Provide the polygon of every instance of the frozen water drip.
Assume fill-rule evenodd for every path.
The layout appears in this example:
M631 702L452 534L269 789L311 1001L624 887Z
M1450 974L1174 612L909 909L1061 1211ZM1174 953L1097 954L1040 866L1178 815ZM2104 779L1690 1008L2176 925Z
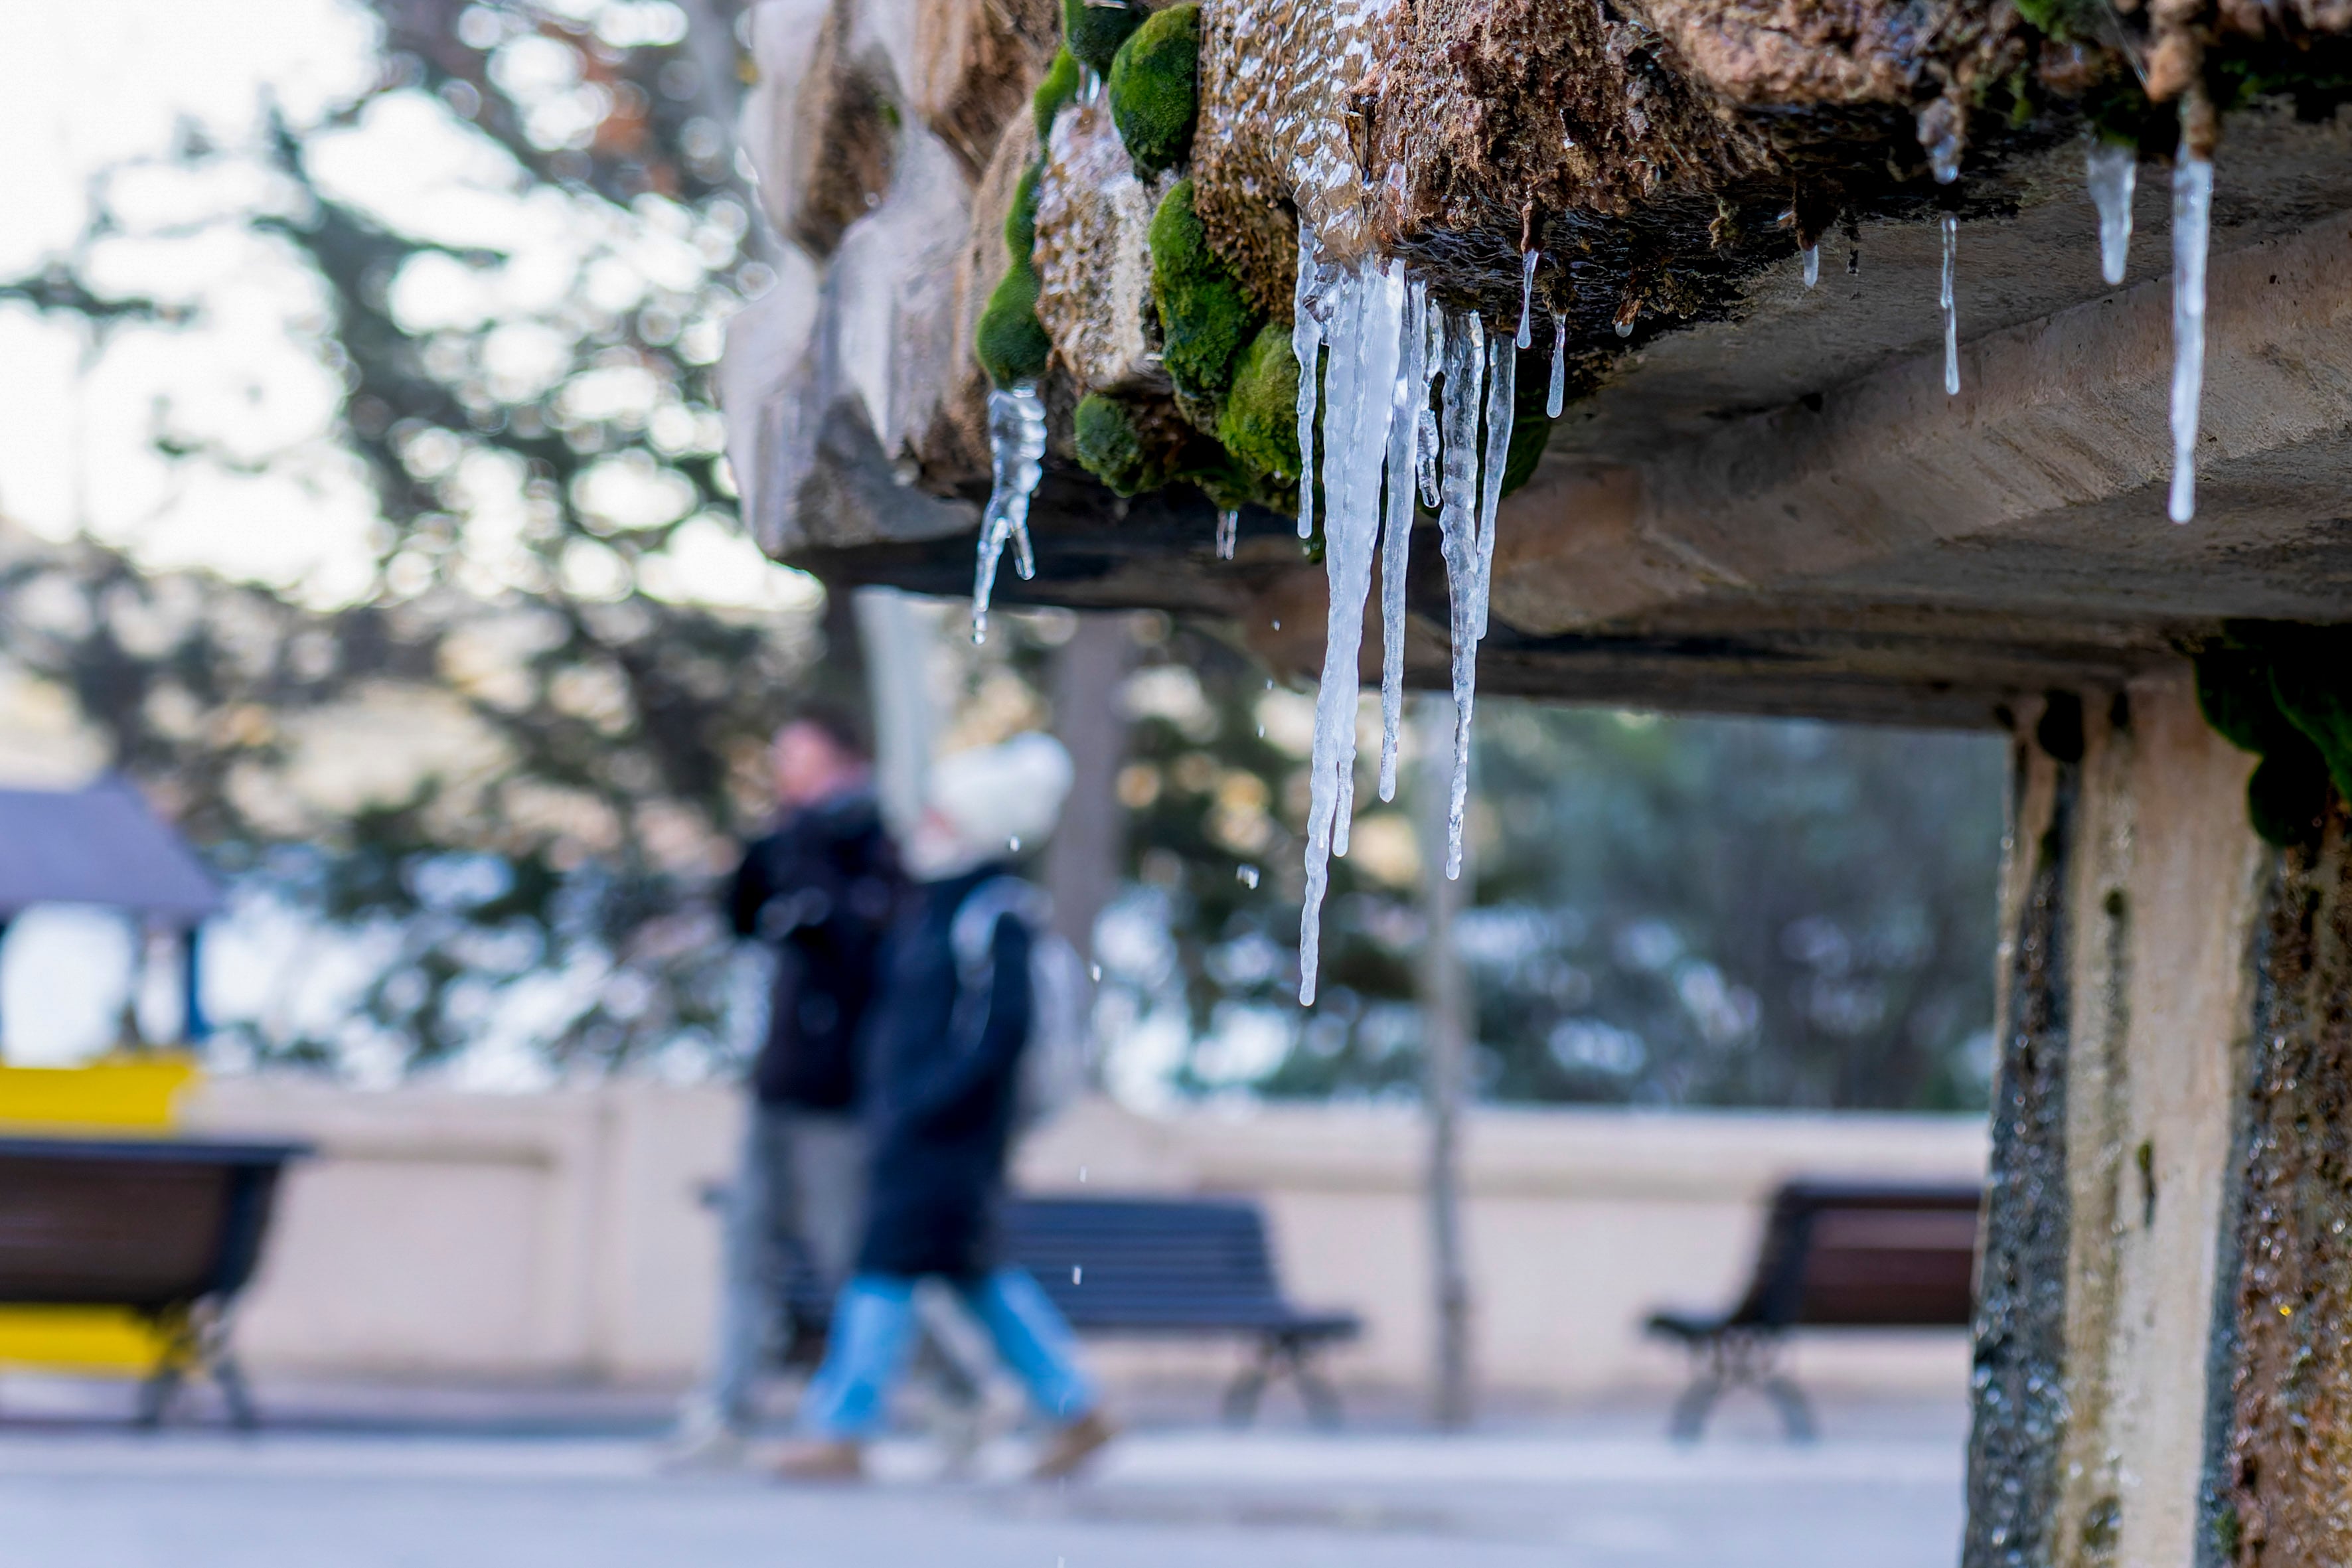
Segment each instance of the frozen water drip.
M1810 290L1818 285L1820 270L1820 250L1817 243L1804 246L1801 251L1803 285Z
M1531 345L1531 321L1533 285L1540 252L1531 248L1522 252L1522 309L1515 337L1516 347L1523 351Z
M2086 153L2087 185L2098 215L2102 277L2110 286L2121 284L2125 278L2133 222L2132 204L2136 184L2137 153L2133 144L2095 139Z
M1234 559L1237 544L1238 521L1238 509L1227 508L1220 510L1215 542L1215 553L1218 559L1229 561Z
M2196 458L2205 341L2206 280L2213 169L2210 160L2185 153L2175 166L2172 187L2173 299L2173 367L2170 410L2174 451L2168 512L2175 524L2189 522L2195 514Z
M1395 796L1397 751L1402 711L1407 579L1417 476L1416 449L1421 425L1415 397L1425 399L1427 384L1421 361L1428 342L1423 323L1427 308L1426 286L1415 279L1408 283L1389 429L1381 577L1383 642L1381 692L1382 734L1378 782L1380 799L1391 802Z
M1947 213L1942 219L1942 254L1940 302L1943 321L1945 354L1945 390L1948 395L1957 395L1960 389L1958 350L1955 277L1957 248L1957 216Z
M1565 353L1566 321L1563 312L1554 311L1552 317L1553 340L1546 411L1549 418L1558 420L1563 412L1566 373Z
M972 602L972 638L976 645L985 640L987 617L1001 556L1008 540L1014 545L1016 572L1024 580L1034 577L1034 557L1026 522L1029 505L1041 479L1046 431L1045 408L1033 383L1023 383L1011 389L992 389L987 402L987 425L992 455L992 486L980 528Z

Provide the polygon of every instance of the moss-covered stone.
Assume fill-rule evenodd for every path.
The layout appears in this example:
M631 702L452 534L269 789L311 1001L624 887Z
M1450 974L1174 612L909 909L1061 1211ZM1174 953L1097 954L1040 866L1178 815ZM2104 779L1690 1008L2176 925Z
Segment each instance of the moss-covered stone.
M2347 677L2347 654L2352 652L2352 628L2251 622L2232 625L2222 641L2202 651L2196 659L2197 695L2208 724L2234 745L2263 757L2248 785L2249 822L2264 840L2283 846L2315 843L2326 810L2331 781L2338 794L2352 799L2352 677Z
M1270 321L1260 329L1243 353L1232 375L1228 395L1216 423L1217 438L1236 461L1255 474L1295 486L1302 465L1297 435L1297 405L1299 372L1287 329Z
M1140 5L1114 5L1088 4L1088 0L1062 0L1065 47L1080 62L1101 73L1108 72L1121 46L1147 16Z
M1080 68L1076 58L1066 47L1057 50L1033 97L1033 113L1039 144L1043 146L1049 142L1054 121L1061 109L1075 100L1080 86Z
M1139 174L1149 176L1177 164L1188 157L1197 115L1200 43L1200 7L1195 0L1151 14L1119 47L1108 73L1107 86L1112 119Z
M1212 405L1221 401L1230 383L1234 358L1256 332L1261 319L1252 308L1236 279L1213 250L1193 205L1192 181L1178 181L1155 212L1149 237L1153 266L1153 293L1162 330L1164 366L1181 395Z
M1036 313L1039 282L1034 268L1017 259L1000 281L981 314L975 331L975 356L998 387L1006 388L1042 377L1047 367L1053 345Z
M997 386L1006 388L1044 375L1054 346L1036 312L1041 283L1031 258L1034 244L1038 169L1034 165L1020 177L1003 227L1008 254L1008 267L982 312L975 329L975 356Z
M1190 431L1165 404L1094 393L1078 402L1073 416L1074 447L1081 466L1120 497L1131 497L1165 487L1186 472Z

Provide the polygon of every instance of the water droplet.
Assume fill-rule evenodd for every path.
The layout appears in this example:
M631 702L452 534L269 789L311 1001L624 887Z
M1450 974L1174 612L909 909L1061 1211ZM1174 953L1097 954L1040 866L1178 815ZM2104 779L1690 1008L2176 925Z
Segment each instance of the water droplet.
M1238 510L1228 508L1220 510L1215 542L1215 552L1218 559L1230 561L1234 558L1237 544Z
M1809 289L1815 288L1818 284L1820 269L1820 250L1817 243L1802 247L1802 279L1804 286Z
M1097 983L1101 982L1103 972L1102 967L1098 962L1090 965L1090 978Z
M1236 867L1236 879L1244 887L1255 889L1260 883L1260 870L1255 865L1244 864Z
M1282 624L1280 618L1274 618L1271 623L1272 629L1277 631L1281 629Z
M1008 847L1010 851L1016 853L1021 849L1021 838L1016 835L1008 837Z
M1083 1274L1082 1267L1074 1266L1071 1273L1072 1284L1077 1285L1082 1283Z
M1547 416L1553 419L1560 417L1564 406L1566 323L1563 312L1555 311L1552 317L1553 346L1547 401Z

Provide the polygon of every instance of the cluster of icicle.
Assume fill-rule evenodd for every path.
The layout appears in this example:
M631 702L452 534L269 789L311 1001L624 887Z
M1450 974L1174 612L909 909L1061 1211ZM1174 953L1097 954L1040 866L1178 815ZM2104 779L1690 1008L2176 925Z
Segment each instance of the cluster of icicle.
M1016 571L1024 581L1034 577L1034 557L1027 525L1028 507L1041 479L1047 434L1045 409L1034 384L1023 383L1011 389L992 389L987 402L987 426L992 453L992 486L980 529L971 611L972 638L975 644L985 641L987 617L1001 557L1008 540L1014 548Z
M2170 424L2175 453L2168 500L2168 515L2175 523L2189 522L2195 514L2196 452L2204 361L2207 258L2209 254L2213 168L2210 160L2190 150L2184 116L2184 137L2172 175L2171 233L2173 268L2173 366L2170 393ZM2098 214L2102 275L2110 286L2123 282L2132 226L2132 203L2137 179L2137 150L2131 144L2095 141L2086 158L2087 184Z
M1480 317L1435 305L1398 260L1369 256L1338 268L1319 262L1311 231L1302 234L1296 328L1303 368L1328 347L1320 407L1321 451L1308 445L1318 426L1317 377L1302 373L1297 413L1308 479L1302 480L1301 532L1311 532L1314 462L1320 458L1329 615L1314 727L1301 947L1300 1001L1311 1005L1317 989L1320 916L1331 854L1345 855L1354 805L1360 650L1376 554L1380 570L1382 637L1381 798L1394 798L1402 702L1407 577L1417 498L1438 509L1440 547L1451 596L1452 683L1456 704L1455 746L1448 820L1447 875L1459 875L1478 645L1486 631L1496 511L1513 417L1516 359L1508 338L1491 346Z

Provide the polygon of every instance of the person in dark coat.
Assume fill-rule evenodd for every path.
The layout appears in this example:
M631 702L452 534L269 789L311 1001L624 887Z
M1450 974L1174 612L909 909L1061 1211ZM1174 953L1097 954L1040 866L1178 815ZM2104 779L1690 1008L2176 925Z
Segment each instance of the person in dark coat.
M771 831L747 847L725 900L735 936L755 942L772 967L766 1030L750 1075L751 1106L743 1153L727 1198L725 1279L712 1365L681 1418L672 1459L686 1464L728 1463L740 1456L751 1418L754 1380L779 1312L795 1251L831 1286L850 1273L862 1206L866 1147L858 1118L858 1043L875 990L877 961L903 879L876 800L866 750L853 720L813 707L782 727L769 753L780 814Z
M914 1289L924 1278L944 1280L963 1301L1054 1430L1035 1471L1047 1478L1072 1473L1113 1435L1067 1324L1033 1278L1002 1262L999 1225L1034 1007L1031 954L1039 926L1029 887L1009 879L1005 854L1049 834L1069 784L1069 758L1048 736L1024 735L996 748L948 757L934 770L924 822L908 848L908 868L918 879L886 946L879 994L865 1044L866 1125L871 1149L868 1203L856 1272L836 1304L828 1354L802 1405L803 1442L782 1456L781 1473L798 1479L852 1479L863 1473L863 1444L881 1424L914 1333Z

